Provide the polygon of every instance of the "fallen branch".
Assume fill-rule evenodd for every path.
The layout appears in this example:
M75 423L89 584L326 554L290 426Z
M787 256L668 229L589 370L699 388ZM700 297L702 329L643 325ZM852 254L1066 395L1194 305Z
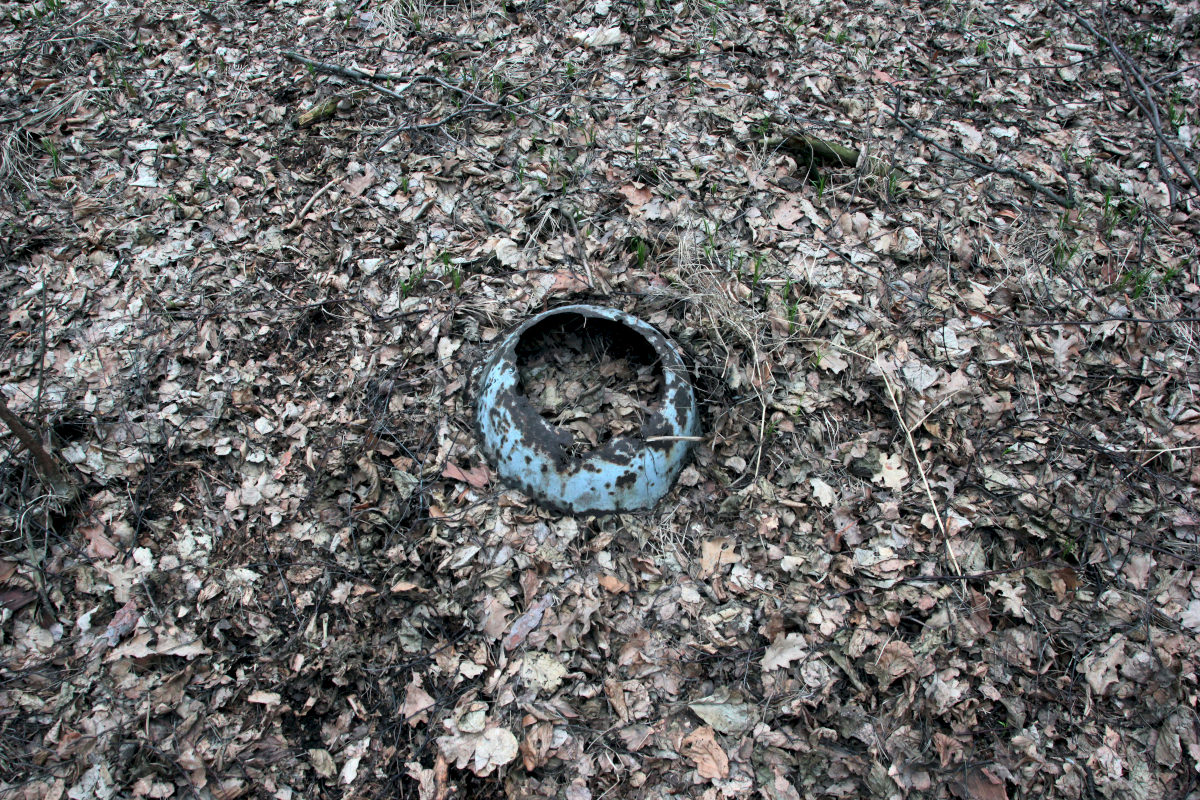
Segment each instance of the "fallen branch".
M331 187L339 180L335 179L329 182L316 191L292 221L283 229L287 231L297 230L301 227L304 218L318 199Z
M1153 97L1152 84L1148 84L1140 69L1130 56L1126 53L1108 36L1102 34L1087 20L1060 0L1055 1L1065 11L1073 15L1077 22L1094 37L1106 45L1114 54L1130 97L1138 107L1154 131L1156 158L1163 181L1167 184L1172 207L1177 204L1177 191L1171 179L1162 157L1161 148L1166 147L1190 182L1193 192L1200 190L1200 181L1162 130L1157 104ZM1134 76L1144 92L1144 100L1139 98L1129 78L1130 73Z
M355 69L327 63L310 60L294 52L286 51L282 55L288 59L300 63L317 71L338 76L359 83L370 83L373 88L381 93L394 99L404 99L401 94L388 88L379 86L371 82L379 76L374 75ZM395 80L398 76L388 76L385 80Z
M368 72L325 62L314 61L292 51L286 51L282 54L288 59L309 67L316 71L337 76L362 84L367 84L381 93L394 99L404 99L401 93L379 85L379 82L405 82L403 89L414 83L432 83L459 93L478 104L497 109L510 107L505 105L484 99L465 88L434 75L422 75L404 76L388 73Z
M33 456L37 471L42 478L59 497L71 497L74 493L75 485L71 478L62 468L56 459L47 452L40 441L8 407L5 401L0 397L0 421L4 422Z
M767 139L768 146L779 147L799 155L809 162L819 162L837 167L852 167L882 178L900 177L904 174L897 168L893 168L881 159L867 155L858 150L813 135L793 128L784 131L782 136ZM775 124L786 125L786 120L777 116L771 116L770 121Z

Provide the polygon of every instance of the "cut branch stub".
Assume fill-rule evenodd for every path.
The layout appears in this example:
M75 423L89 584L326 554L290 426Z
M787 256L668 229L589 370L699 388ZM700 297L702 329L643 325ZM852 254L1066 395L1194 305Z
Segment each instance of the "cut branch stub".
M899 180L908 177L898 168L894 169L881 159L863 153L855 149L793 129L784 131L782 136L768 139L768 144L781 148L800 157L802 164L821 164L834 167L850 167L858 169L862 173L884 178L894 177Z

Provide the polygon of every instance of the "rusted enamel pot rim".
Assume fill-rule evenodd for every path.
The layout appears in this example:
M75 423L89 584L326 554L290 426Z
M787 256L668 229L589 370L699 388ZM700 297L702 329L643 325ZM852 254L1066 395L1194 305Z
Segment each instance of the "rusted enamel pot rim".
M699 418L694 391L683 359L673 342L652 326L619 310L589 305L571 305L545 312L526 321L503 339L483 367L476 394L476 422L483 452L503 481L546 506L565 513L594 514L650 509L667 494L681 471L699 433ZM662 382L659 410L647 418L638 433L614 437L609 442L578 457L571 453L572 433L547 422L520 390L517 363L517 344L533 326L560 315L565 323L572 317L608 320L622 325L651 345L662 366Z

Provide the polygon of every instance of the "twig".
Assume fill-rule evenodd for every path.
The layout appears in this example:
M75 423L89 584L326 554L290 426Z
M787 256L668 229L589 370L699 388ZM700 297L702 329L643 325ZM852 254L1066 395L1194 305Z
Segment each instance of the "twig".
M337 65L313 61L294 52L286 51L283 54L285 58L300 63L317 71L339 76L360 83L371 81L374 76L358 70ZM387 96L397 99L404 99L403 95L390 89L372 83L372 88Z
M510 106L483 99L469 90L434 75L424 75L404 76L387 73L369 73L359 70L329 63L310 60L294 52L286 51L282 54L290 60L309 66L314 70L341 77L361 83L368 84L379 92L395 99L404 99L400 93L377 85L381 81L403 81L409 84L420 82L431 83L456 92L483 106L498 109L506 109ZM523 105L531 101L524 101L516 105Z
M767 140L768 146L778 146L807 157L811 163L814 159L835 166L845 166L859 168L860 174L867 173L886 178L894 174L898 177L903 173L897 168L892 168L883 160L869 155L865 152L841 145L792 128L784 131L783 137L773 137ZM786 125L787 121L779 115L771 115L770 120L773 124Z
M1069 209L1075 208L1076 204L1072 197L1065 198L1035 180L1021 171L1012 168L992 166L971 158L951 148L945 146L933 139L920 133L916 128L901 118L899 108L899 101L896 108L888 107L885 101L884 105L892 112L894 119L911 133L916 138L962 161L986 172L1011 177L1020 181L1030 188L1052 200L1059 205Z
M40 339L39 353L37 361L39 373L38 387L33 410L33 419L40 419L41 402L43 397L45 376L45 356L47 348L47 334L49 311L46 300L48 276L44 269L42 276Z
M760 418L759 441L759 445L756 457L755 474L755 482L759 477L761 469L761 460L763 452L766 446L765 434L766 430L767 402L765 398L760 397L760 401L762 405L762 413ZM754 368L758 369L757 361Z
M950 543L948 533L933 495L911 433L904 419L903 414L894 394L890 379L876 357L876 364L883 378L888 396L903 430L926 494L939 528L942 534L946 549L956 574L961 576L962 572Z
M46 451L37 437L33 435L20 419L9 409L6 402L0 397L0 421L3 421L32 454L42 476L57 494L69 494L72 482L68 475L64 472L56 460Z
M340 179L335 178L316 191L302 209L296 216L291 223L287 225L284 229L290 231L297 230L301 227L303 219L310 210L316 201L330 188Z
M463 114L466 109L460 109L432 123L418 124L398 127L386 136L372 151L371 159L377 154L393 139L402 133L407 132L433 129L441 127L451 120Z
M1141 71L1131 57L1127 54L1108 37L1102 34L1087 20L1060 0L1055 1L1064 10L1073 15L1078 23L1092 35L1110 48L1115 56L1131 97L1153 128L1156 139L1156 150L1163 179L1174 194L1169 174L1162 161L1160 146L1165 145L1191 183L1192 191L1200 190L1200 182L1194 172L1185 162L1172 143L1163 133L1152 91L1152 85L1147 83ZM1134 91L1126 73L1131 71L1145 92L1145 104L1140 100Z
M573 214L568 211L563 203L558 205L560 213L570 222L575 238L578 251L585 270L589 288L594 291L596 288L586 251L586 244L581 235Z
M1150 83L1149 86L1153 88L1164 82L1173 78L1178 77L1188 72L1196 69L1200 69L1200 63L1197 63L1168 74Z
M468 195L467 200L471 208L482 221L490 234L496 233L499 229L491 219L485 215L476 203L474 199Z

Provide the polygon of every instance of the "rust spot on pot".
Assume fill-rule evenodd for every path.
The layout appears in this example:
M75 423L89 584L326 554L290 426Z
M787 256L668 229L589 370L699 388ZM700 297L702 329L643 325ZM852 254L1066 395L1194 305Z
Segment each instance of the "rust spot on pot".
M596 306L578 305L551 310L529 320L505 336L484 366L476 396L476 421L484 454L501 479L549 507L569 513L607 513L651 508L669 491L683 467L700 429L694 392L684 363L674 344L651 325L620 311ZM651 353L661 371L660 392L656 406L637 431L615 437L586 453L577 453L571 431L552 425L542 417L522 390L518 369L518 348L533 334L563 326L581 326L611 337L617 347L642 349Z

